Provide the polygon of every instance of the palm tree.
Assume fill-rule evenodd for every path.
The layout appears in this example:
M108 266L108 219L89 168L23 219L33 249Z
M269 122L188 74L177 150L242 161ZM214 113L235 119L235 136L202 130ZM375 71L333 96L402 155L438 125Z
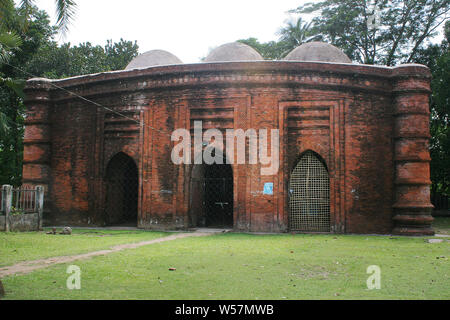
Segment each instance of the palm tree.
M72 21L76 12L77 6L75 0L55 0L57 19L57 26L63 35L67 32L69 25ZM30 13L35 1L33 0L21 0L19 8L25 12L26 16ZM8 2L8 0L0 0L0 2Z
M0 0L0 64L6 62L14 50L18 49L21 44L21 38L12 30L11 25L15 22L21 22L22 27L26 29L28 20L30 19L30 15L33 10L34 0L21 0L18 8L15 7L14 0ZM57 17L57 27L63 35L67 32L69 24L71 23L76 12L77 4L72 0L55 0Z
M19 50L22 43L20 36L12 29L12 25L19 22L23 29L27 29L27 23L33 10L34 0L22 0L17 9L13 0L0 0L0 66L8 61L15 51ZM76 3L72 0L55 0L57 17L57 27L63 35L67 32L69 26L76 12ZM21 82L8 78L4 78L0 73L0 85L5 85L15 91L19 96L23 95ZM6 115L0 111L0 134L5 134L8 129L8 119Z
M306 21L305 24L303 20L300 16L298 19L291 19L286 22L286 26L280 29L278 33L280 36L279 41L285 43L285 52L286 54L297 47L304 43L316 40L321 36L317 35L313 35L311 30L312 22L307 23Z

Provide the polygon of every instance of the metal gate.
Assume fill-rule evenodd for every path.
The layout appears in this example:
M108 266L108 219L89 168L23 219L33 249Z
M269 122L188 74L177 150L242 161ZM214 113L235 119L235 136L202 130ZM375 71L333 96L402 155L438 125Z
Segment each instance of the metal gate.
M329 188L329 175L325 166L312 151L307 151L302 157L294 169L291 175L289 188L290 228L293 231L303 231L330 232L330 211Z
M202 177L192 178L191 187L196 189L190 191L202 199L198 199L202 205L195 205L195 201L191 202L191 211L191 215L194 216L194 224L198 227L211 227L216 228L233 227L233 182L232 169L230 165L222 164L216 164L210 165L202 164Z

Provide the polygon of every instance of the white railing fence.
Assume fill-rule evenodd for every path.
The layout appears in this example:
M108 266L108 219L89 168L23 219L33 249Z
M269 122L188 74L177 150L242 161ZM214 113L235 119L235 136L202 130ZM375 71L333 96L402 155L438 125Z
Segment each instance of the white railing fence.
M29 186L23 186L15 188L9 185L3 185L1 189L0 200L0 213L5 216L5 231L8 232L10 228L9 223L9 216L16 214L38 214L38 229L42 230L42 219L44 195L44 188L40 186L33 187Z

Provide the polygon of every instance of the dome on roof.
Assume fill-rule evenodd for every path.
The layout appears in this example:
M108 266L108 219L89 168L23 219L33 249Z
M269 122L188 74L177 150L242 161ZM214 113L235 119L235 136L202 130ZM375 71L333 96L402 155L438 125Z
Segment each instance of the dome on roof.
M146 68L154 66L164 65L181 64L183 63L179 58L169 52L162 50L151 50L139 55L135 58L126 66L125 70L138 69Z
M232 43L228 43L220 46L215 49L205 58L204 62L216 62L239 61L245 61L264 60L262 56L253 48L245 44L238 42L234 42Z
M348 63L353 62L348 58L346 54L336 47L330 44L322 42L309 42L301 45L290 52L283 60L298 61L314 61L329 62Z

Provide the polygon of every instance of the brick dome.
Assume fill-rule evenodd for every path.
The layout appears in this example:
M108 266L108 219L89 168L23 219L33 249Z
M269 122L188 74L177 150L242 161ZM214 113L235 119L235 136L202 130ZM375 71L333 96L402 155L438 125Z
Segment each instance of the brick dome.
M289 53L283 60L298 61L315 61L326 62L349 63L353 63L346 54L336 47L330 44L322 42L310 42L301 45Z
M262 56L253 48L245 44L237 42L233 42L222 45L212 51L206 58L203 62L218 62L241 61L247 61L264 60Z
M155 66L165 65L182 64L183 62L177 57L171 53L164 50L151 50L139 55L135 58L126 66L125 70L137 69L141 69L150 67Z

